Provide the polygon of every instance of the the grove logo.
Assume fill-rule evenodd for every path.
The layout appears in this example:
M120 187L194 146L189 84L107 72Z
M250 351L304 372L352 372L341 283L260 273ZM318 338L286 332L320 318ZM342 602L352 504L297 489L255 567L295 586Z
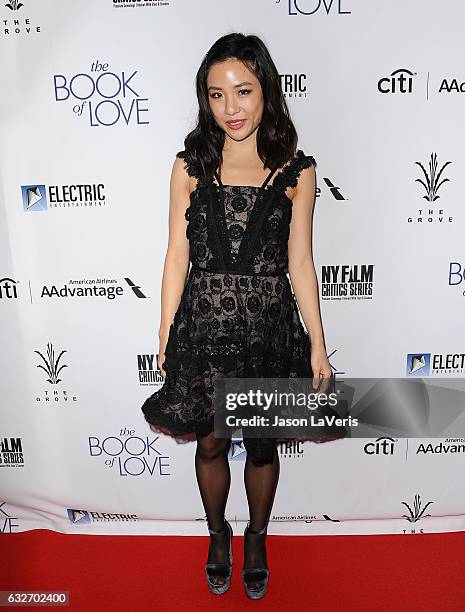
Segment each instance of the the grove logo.
M406 69L402 68L394 71L387 77L383 77L378 80L377 87L379 92L383 94L408 94L413 92L413 78L418 74Z
M144 106L149 98L141 96L138 70L134 70L127 73L123 70L116 72L111 70L109 63L96 60L91 63L88 73L81 71L71 76L64 74L53 74L53 81L55 102L64 102L70 100L73 104L72 110L78 116L86 116L89 127L110 127L116 125L148 125L149 121L145 120L144 113L148 113L148 108Z
M8 2L3 2L4 6L12 11L13 15L11 19L6 18L2 20L2 28L1 33L5 38L13 36L20 36L36 33L36 34L41 32L41 26L31 24L31 19L24 16L23 11L19 11L26 5L19 0L8 0Z
M19 0L11 0L4 5L14 11L18 10L24 6Z
M429 202L433 202L440 198L438 191L442 184L449 181L450 179L446 177L440 180L442 174L445 168L453 162L448 161L442 165L442 166L438 171L437 153L433 152L430 157L428 172L421 162L416 161L415 164L421 168L425 180L419 178L415 179L415 182L419 182L425 188L426 194L421 196Z
M63 350L56 356L53 344L49 342L47 345L47 350L45 356L42 351L35 350L34 352L39 355L42 361L36 367L44 371L46 376L45 377L46 382L53 386L53 390L44 389L41 395L36 395L36 402L54 403L55 404L73 402L77 402L77 397L64 388L60 383L62 382L61 373L64 369L70 367L66 364L61 362L62 357L67 351Z
M62 369L63 369L69 366L65 364L59 365L61 358L66 351L65 349L61 351L57 358L55 358L55 352L52 344L48 342L47 347L47 354L46 358L40 351L35 350L34 352L38 354L42 359L45 365L41 364L37 365L37 367L43 369L46 373L48 377L46 380L51 384L58 384L62 379L58 377Z
M444 212L444 208L436 209L430 206L441 197L439 190L445 183L451 181L448 177L442 176L445 168L453 162L447 161L439 168L437 152L431 152L428 168L425 168L424 164L418 161L413 163L419 166L423 174L421 178L416 178L415 181L421 184L424 188L424 192L422 196L428 203L428 207L418 209L418 214L416 218L410 217L406 218L408 223L416 222L421 224L424 220L428 223L438 222L439 223L452 223L453 217L448 215Z
M431 516L430 514L425 514L426 509L434 502L430 501L426 503L426 504L422 506L419 493L414 496L414 502L412 508L406 501L400 502L405 505L408 511L408 515L404 514L401 518L405 518L408 522L413 523L417 522L421 519Z

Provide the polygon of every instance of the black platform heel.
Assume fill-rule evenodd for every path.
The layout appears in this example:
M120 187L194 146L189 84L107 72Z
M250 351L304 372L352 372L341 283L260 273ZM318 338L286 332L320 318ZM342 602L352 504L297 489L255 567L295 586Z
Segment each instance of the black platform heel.
M242 568L242 578L247 596L252 599L261 599L266 593L268 588L269 574L269 568L250 568L246 569ZM244 538L246 538L248 533L251 533L255 535L260 535L266 537L266 527L259 531L254 531L250 530L250 522L248 522L244 532ZM259 587L256 589L250 589L250 582L258 583Z
M232 568L232 563L233 559L232 554L232 539L233 533L232 528L228 521L224 518L224 525L221 529L216 531L214 530L208 529L210 534L218 534L223 532L227 528L229 532L229 556L228 563L207 563L205 567L209 590L214 594L224 594L230 587ZM225 577L225 582L221 584L217 584L211 581L210 577Z

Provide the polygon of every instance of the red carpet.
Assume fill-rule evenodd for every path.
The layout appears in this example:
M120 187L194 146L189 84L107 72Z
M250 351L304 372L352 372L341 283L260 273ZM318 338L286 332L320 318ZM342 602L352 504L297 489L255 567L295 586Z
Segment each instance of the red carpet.
M357 611L390 612L409 611L465 611L465 532L440 534L357 536L268 536L268 555L270 571L269 592L261 601L251 601L245 595L241 581L243 536L234 536L233 549L234 565L231 590L222 596L209 594L204 576L208 537L124 536L67 535L45 530L34 530L28 532L3 535L1 542L2 568L0 574L0 590L68 590L70 597L70 609L80 611L128 611L187 612L191 610L236 610L244 606L270 610Z

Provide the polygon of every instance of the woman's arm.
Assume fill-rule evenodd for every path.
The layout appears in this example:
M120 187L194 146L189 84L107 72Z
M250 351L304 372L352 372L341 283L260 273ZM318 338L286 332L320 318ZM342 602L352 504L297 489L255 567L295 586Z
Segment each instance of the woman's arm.
M190 178L185 169L185 162L177 156L173 165L170 182L169 225L169 236L163 271L161 291L161 316L159 334L160 347L159 351L160 355L164 355L170 327L178 308L186 280L189 264L189 242L186 235L187 222L185 218L185 212L189 205L190 189Z
M309 334L312 350L312 368L316 377L320 374L326 378L331 376L332 372L327 358L320 311L317 278L312 255L312 220L316 194L316 174L314 166L310 166L301 172L293 199L292 214L288 247L289 273L293 290L306 328Z

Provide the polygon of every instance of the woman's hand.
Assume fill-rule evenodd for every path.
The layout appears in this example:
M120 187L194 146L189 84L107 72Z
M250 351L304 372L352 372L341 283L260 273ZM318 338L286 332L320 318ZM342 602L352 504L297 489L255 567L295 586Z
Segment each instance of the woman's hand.
M313 385L316 390L321 386L320 392L326 393L326 388L329 389L332 377L332 370L328 360L324 346L319 347L312 347L311 352L311 365L313 373Z
M160 372L163 379L164 381L166 377L166 372L163 367L163 366L165 359L165 352L158 354L157 364L157 368L161 371Z

